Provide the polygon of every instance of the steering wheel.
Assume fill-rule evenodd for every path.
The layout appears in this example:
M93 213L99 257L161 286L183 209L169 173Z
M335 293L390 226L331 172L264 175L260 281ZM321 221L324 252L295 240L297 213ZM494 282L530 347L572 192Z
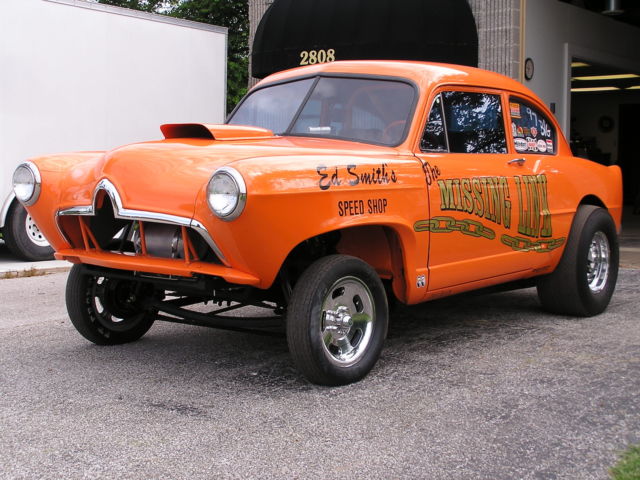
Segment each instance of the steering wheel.
M384 128L383 133L383 138L388 138L391 136L389 135L391 131L400 127L403 129L407 121L403 120L397 120L392 122Z

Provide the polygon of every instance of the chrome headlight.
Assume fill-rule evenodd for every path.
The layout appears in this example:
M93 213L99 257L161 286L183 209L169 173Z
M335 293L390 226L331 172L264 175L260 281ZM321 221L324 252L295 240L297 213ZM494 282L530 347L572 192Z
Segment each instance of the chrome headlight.
M246 186L242 176L238 171L230 167L222 167L214 172L207 186L207 201L210 208L214 214L223 220L229 221L238 217L243 211L246 201Z
M17 199L23 204L27 206L33 205L37 200L39 196L41 188L41 177L38 169L32 162L26 162L19 165L14 172L13 177L13 188Z

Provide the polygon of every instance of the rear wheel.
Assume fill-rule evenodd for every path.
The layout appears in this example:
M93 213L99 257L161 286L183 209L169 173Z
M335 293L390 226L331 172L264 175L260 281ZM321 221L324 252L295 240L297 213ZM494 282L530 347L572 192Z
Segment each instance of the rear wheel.
M7 246L14 255L23 260L30 261L40 261L53 259L53 250L44 236L26 210L20 203L15 201L9 210L4 232L4 239Z
M596 315L605 310L611 299L617 280L619 260L619 247L615 223L607 211L602 208L588 205L584 205L579 207L573 222L567 244L560 263L553 273L540 279L537 286L538 295L544 308L555 313L586 317Z
M299 369L311 382L324 385L341 385L358 381L368 374L375 364L380 354L387 331L388 321L388 309L385 291L379 276L368 264L357 258L341 255L333 255L318 260L305 271L294 287L287 313L287 336L289 348L295 363Z
M132 342L142 337L154 323L156 311L144 305L153 295L153 287L148 284L126 280L113 279L88 272L83 265L73 265L67 281L66 294L66 303L69 316L71 321L80 334L93 343L101 345L112 345Z

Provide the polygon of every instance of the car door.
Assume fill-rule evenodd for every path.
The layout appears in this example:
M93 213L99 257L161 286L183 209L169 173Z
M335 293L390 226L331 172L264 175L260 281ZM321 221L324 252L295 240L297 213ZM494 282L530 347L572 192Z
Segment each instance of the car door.
M426 173L431 217L415 227L417 231L428 230L430 235L428 256L429 274L428 290L432 291L482 280L508 276L529 270L545 263L546 259L532 254L511 239L517 230L523 202L517 200L523 191L521 177L531 178L533 165L516 152L513 147L504 112L507 96L498 90L475 88L442 88L435 96L425 127L418 154ZM536 183L528 192L533 196L533 188L539 189ZM537 194L539 208L541 195Z

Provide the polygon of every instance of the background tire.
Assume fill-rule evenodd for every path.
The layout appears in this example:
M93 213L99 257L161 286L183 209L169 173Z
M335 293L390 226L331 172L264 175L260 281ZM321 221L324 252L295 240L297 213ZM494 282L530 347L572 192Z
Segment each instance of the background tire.
M53 259L53 250L49 244L35 224L26 210L20 203L16 201L12 205L9 210L4 230L4 241L11 252L16 256L22 260L31 261L36 261L49 260Z
M293 290L287 313L287 337L289 348L295 364L309 381L323 385L345 385L359 380L368 374L378 360L387 333L388 321L388 309L385 291L379 276L368 264L357 258L343 255L332 255L316 261L300 277Z
M619 245L615 224L609 213L604 208L588 205L579 206L574 218L565 250L558 266L554 272L539 279L537 286L538 296L544 308L553 313L585 317L597 315L605 310L609 303L616 285L619 265Z
M87 271L83 265L74 265L71 270L67 281L66 292L66 305L71 322L81 335L93 343L100 345L113 345L131 342L139 339L147 332L154 322L156 313L153 309L144 309L143 301L153 294L153 286L125 280L115 280L93 274Z

